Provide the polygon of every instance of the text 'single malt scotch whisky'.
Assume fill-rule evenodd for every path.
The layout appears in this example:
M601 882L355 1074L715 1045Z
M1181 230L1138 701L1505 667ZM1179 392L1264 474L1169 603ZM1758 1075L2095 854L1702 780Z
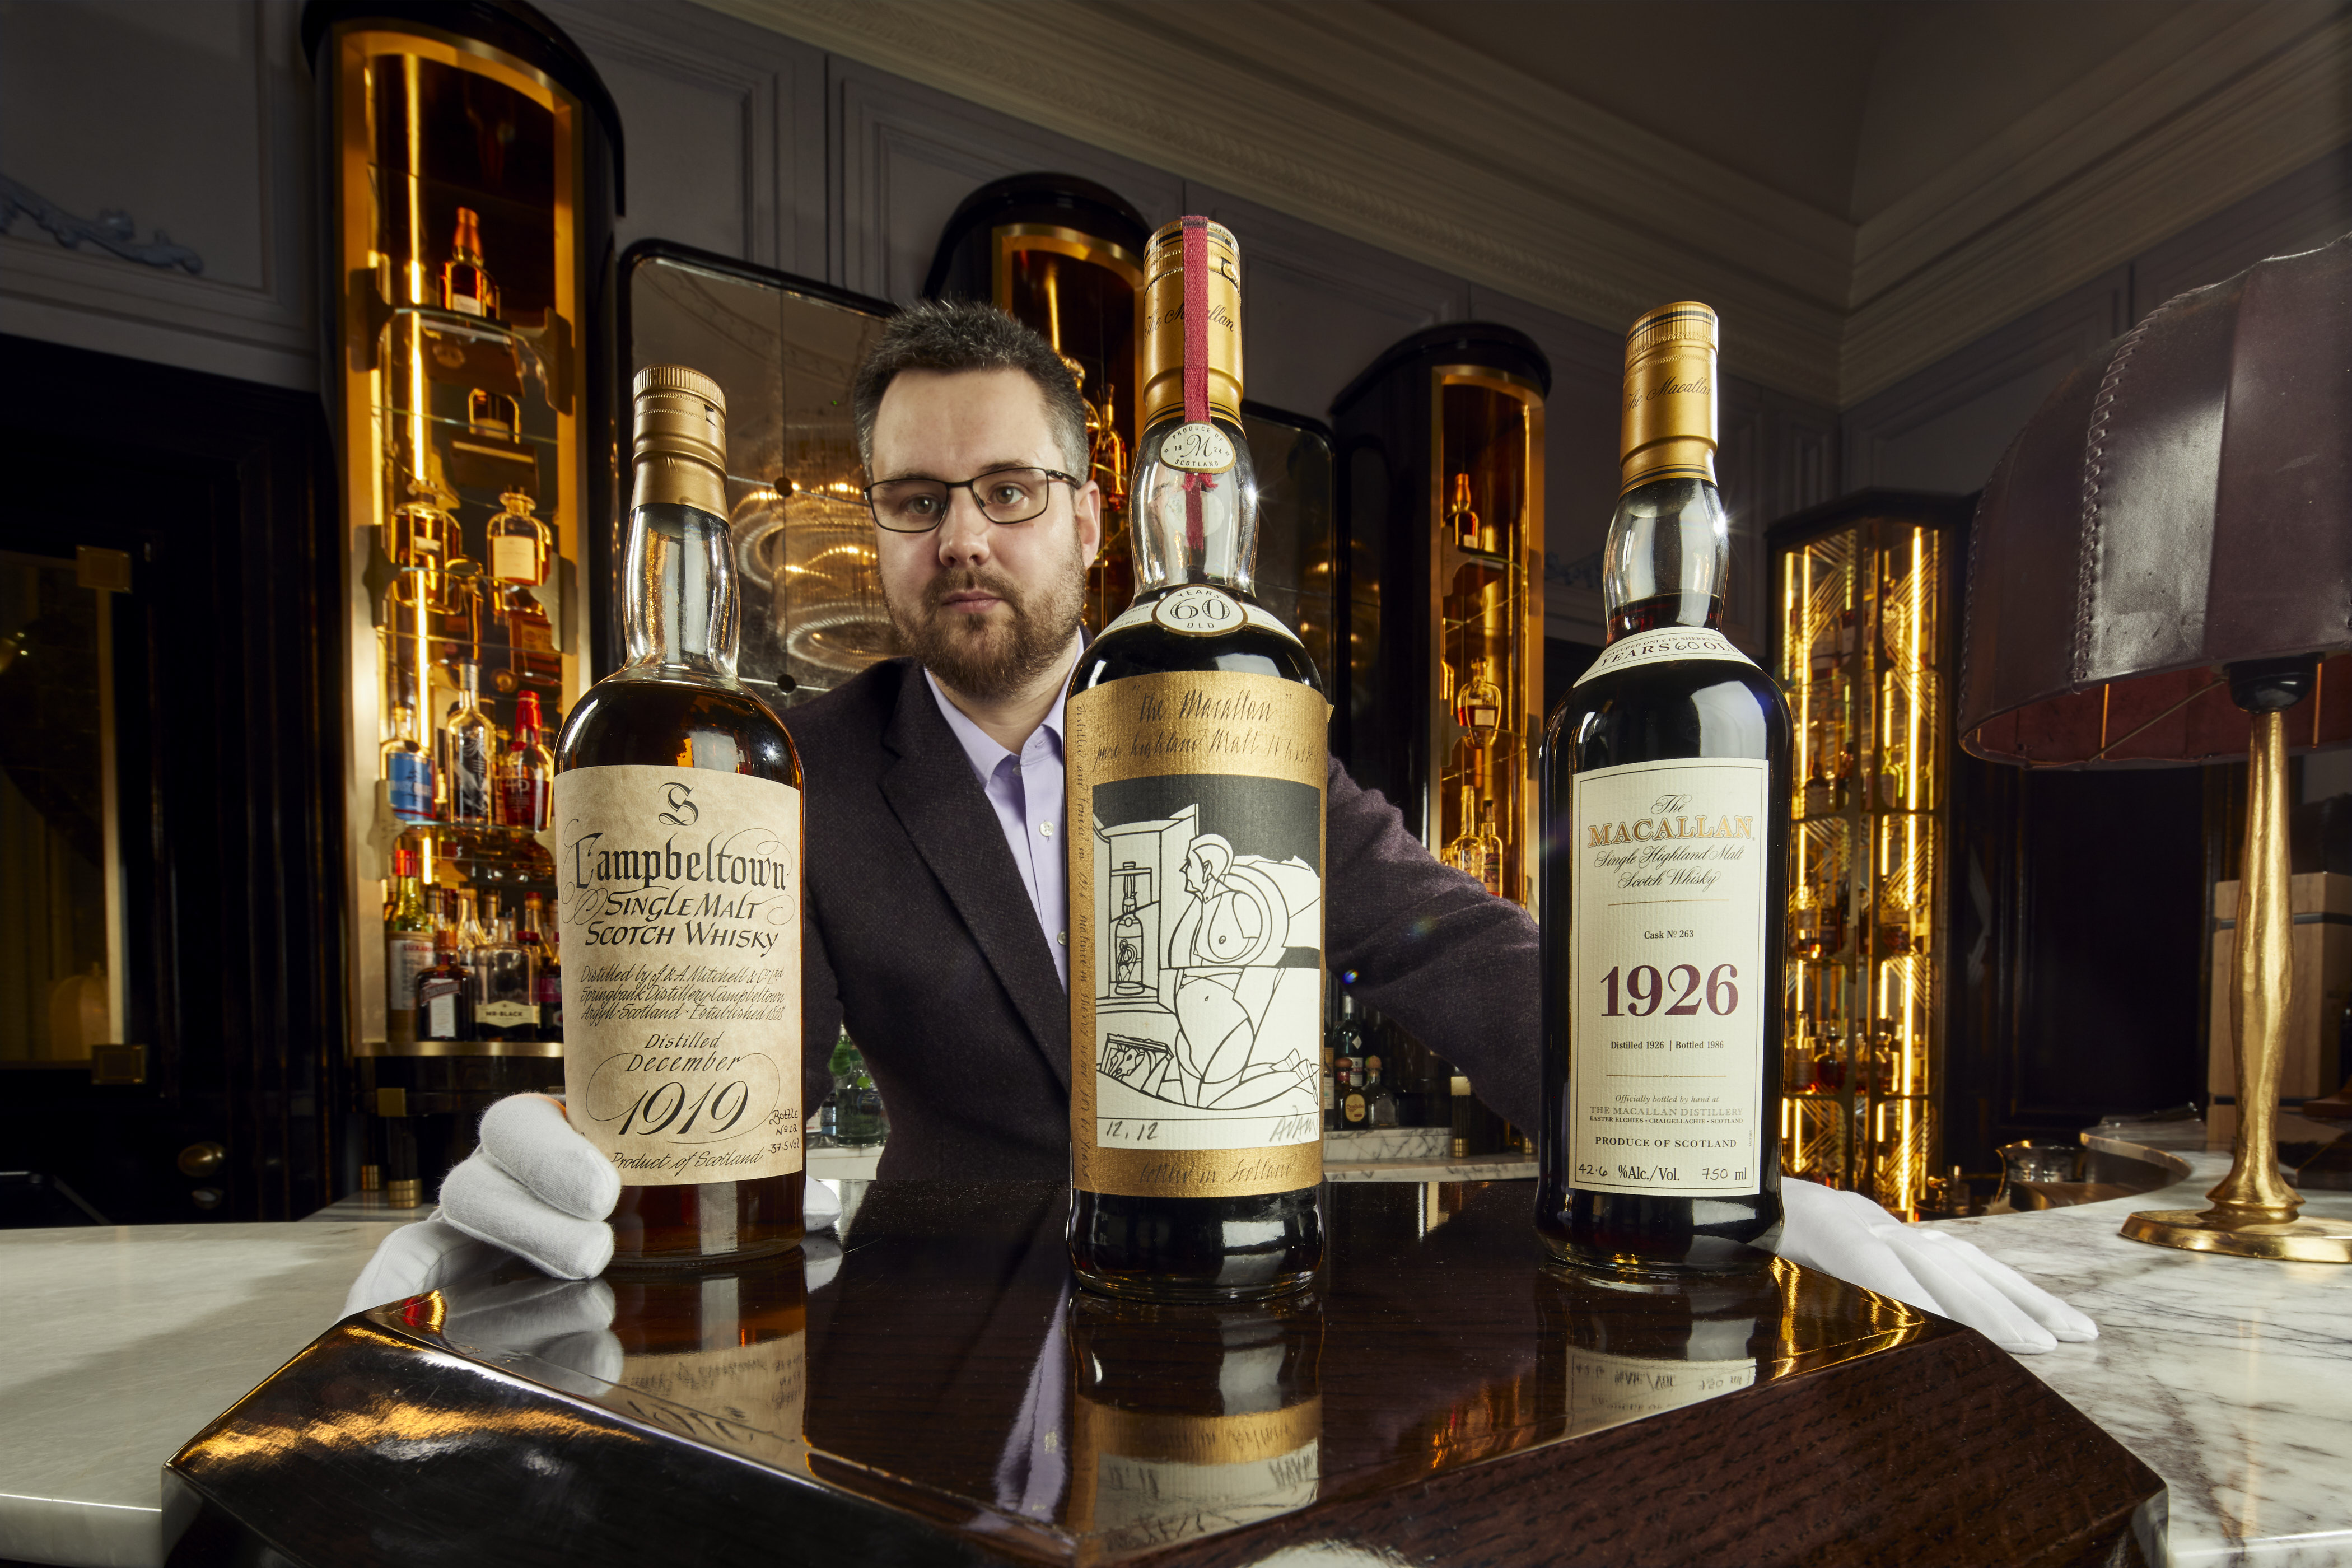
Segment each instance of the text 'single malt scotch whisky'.
M738 616L724 491L724 397L716 382L688 368L649 366L635 381L634 489L623 584L627 663L590 689L570 713L559 742L549 817L556 850L566 1094L571 1122L617 1164L624 1184L614 1219L616 1264L697 1263L786 1250L803 1237L801 949L803 837L799 759L782 723L737 681Z
M1681 302L1654 310L1633 323L1627 347L1621 498L1604 544L1609 644L1550 720L1543 752L1544 1122L1540 1131L1537 1230L1558 1261L1637 1275L1765 1267L1781 1219L1777 1128L1790 722L1779 687L1721 632L1729 543L1714 474L1717 320L1707 306Z
M1324 824L1328 710L1319 675L1296 635L1255 602L1255 488L1239 414L1242 394L1237 247L1221 225L1191 216L1160 228L1146 250L1144 426L1131 493L1137 596L1080 657L1066 709L1072 960L1072 1261L1082 1284L1108 1294L1171 1300L1230 1300L1276 1296L1304 1287L1319 1263Z

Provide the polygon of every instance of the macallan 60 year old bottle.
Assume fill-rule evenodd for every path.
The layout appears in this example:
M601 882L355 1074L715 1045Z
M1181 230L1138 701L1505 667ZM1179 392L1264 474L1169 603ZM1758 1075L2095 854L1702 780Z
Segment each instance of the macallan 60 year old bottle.
M1622 433L1622 490L1603 549L1609 643L1550 720L1543 752L1544 1106L1536 1226L1549 1253L1565 1264L1636 1274L1740 1269L1768 1265L1781 1217L1777 1126L1790 724L1779 687L1721 633L1728 553L1727 522L1713 475L1717 320L1706 305L1677 302L1642 316L1628 336Z
M1239 416L1242 391L1237 246L1222 226L1188 216L1156 232L1146 252L1144 433L1133 485L1136 599L1080 656L1066 711L1072 930L1071 1258L1082 1284L1108 1294L1160 1300L1229 1300L1277 1296L1305 1287L1321 1258L1319 1050L1322 1016L1324 821L1328 710L1319 675L1297 636L1255 602L1255 489Z
M802 771L782 724L737 681L738 616L724 491L724 397L716 382L688 368L653 365L635 377L633 503L625 556L625 665L593 687L572 710L561 734L549 816L555 838L567 1102L572 1123L616 1163L624 1184L614 1220L616 1263L696 1263L785 1250L802 1239L803 1170L801 1056Z

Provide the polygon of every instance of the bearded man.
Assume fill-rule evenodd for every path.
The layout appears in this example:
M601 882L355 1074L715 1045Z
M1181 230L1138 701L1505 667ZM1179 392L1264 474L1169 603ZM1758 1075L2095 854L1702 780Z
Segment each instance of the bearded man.
M1064 692L1081 649L1085 573L1102 542L1101 495L1091 480L1085 405L1058 355L1036 334L989 306L927 302L894 317L856 380L853 397L886 604L906 651L783 716L804 764L809 925L804 936L805 1061L821 1067L844 1023L865 1054L892 1124L880 1171L886 1178L1060 1179L1067 1176L1069 1064L1066 828L1063 748ZM1538 963L1535 927L1525 912L1433 859L1382 796L1359 789L1335 759L1328 770L1326 948L1328 968L1470 1077L1478 1095L1516 1125L1533 1127L1538 1103ZM824 1091L814 1072L808 1104Z

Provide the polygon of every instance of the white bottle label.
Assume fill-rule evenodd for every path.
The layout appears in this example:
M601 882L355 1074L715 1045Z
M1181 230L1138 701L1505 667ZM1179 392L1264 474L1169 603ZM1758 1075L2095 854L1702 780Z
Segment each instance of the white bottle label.
M1212 423L1195 422L1181 426L1164 437L1159 450L1160 460L1173 468L1192 472L1219 473L1234 467L1237 454L1230 437Z
M513 536L499 536L490 541L491 568L493 577L506 583L520 584L535 584L539 582L537 548L530 539Z
M1676 626L1657 629L1623 637L1610 643L1573 685L1580 686L1601 675L1635 665L1673 661L1714 660L1756 667L1754 661L1721 633L1706 627Z
M1570 1174L1575 1188L1622 1194L1732 1196L1758 1193L1762 1173L1765 947L1769 763L1751 759L1700 758L1632 763L1578 773L1571 779Z
M551 781L565 1040L565 1079L572 1122L635 1184L680 1184L756 1179L803 1168L801 1058L802 805L799 791L780 783L712 769L608 765L568 770Z

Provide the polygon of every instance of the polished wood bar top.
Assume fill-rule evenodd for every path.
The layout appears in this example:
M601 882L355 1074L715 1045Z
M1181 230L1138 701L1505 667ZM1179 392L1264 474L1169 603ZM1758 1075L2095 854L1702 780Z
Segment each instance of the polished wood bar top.
M726 1272L555 1282L514 1267L341 1323L182 1449L168 1482L201 1517L174 1562L226 1561L258 1539L296 1563L1265 1563L1312 1546L1319 1563L2127 1563L2161 1551L2163 1485L2104 1433L1972 1331L1785 1262L1755 1276L1663 1288L1553 1275L1538 1267L1524 1184L1351 1184L1327 1188L1330 1255L1311 1297L1274 1307L1150 1309L1075 1290L1061 1237L1067 1194L1058 1186L876 1184L854 1215L835 1269L824 1251Z

